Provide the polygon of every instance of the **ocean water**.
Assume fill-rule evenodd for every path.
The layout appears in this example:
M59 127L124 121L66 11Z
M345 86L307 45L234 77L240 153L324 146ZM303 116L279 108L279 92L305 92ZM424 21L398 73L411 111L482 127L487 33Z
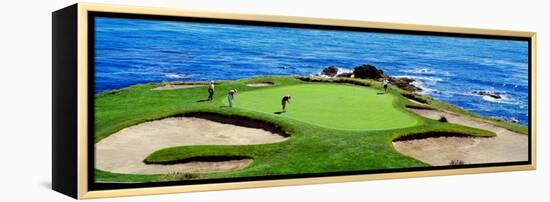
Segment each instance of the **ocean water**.
M528 43L524 41L393 34L293 28L162 21L97 17L95 28L95 92L117 89L140 83L171 81L197 81L239 79L259 75L310 75L318 73L325 67L333 65L349 70L362 64L371 64L382 69L391 76L416 78L415 84L425 89L422 94L456 105L475 113L486 116L517 120L522 125L528 125ZM500 94L504 99L493 99L488 96L474 95L472 91L488 91Z

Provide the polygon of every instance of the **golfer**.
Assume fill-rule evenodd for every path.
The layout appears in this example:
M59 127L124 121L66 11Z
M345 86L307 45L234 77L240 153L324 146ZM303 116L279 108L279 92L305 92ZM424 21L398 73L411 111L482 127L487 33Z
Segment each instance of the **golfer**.
M282 107L283 112L286 112L286 104L289 103L290 103L291 96L287 96L289 95L285 96L284 96L281 101Z
M228 99L229 107L232 107L232 103L234 98L234 95L237 91L237 89L231 89L233 90L229 90L228 93Z
M208 95L208 100L211 101L213 100L214 90L214 81L212 81L214 80L210 81L208 89L209 97Z
M384 79L382 83L383 83L383 87L385 92L387 92L388 84L388 80L386 79Z

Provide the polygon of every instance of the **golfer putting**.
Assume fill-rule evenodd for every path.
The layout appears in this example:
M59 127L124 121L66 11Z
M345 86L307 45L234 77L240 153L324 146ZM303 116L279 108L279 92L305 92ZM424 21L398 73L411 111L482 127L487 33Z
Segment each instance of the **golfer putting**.
M286 95L288 96L283 96L282 101L281 99L282 108L282 112L286 112L286 106L287 102L289 105L291 97L291 96Z
M234 95L237 91L237 89L231 89L233 90L229 90L228 93L228 101L229 107L232 107L233 99L234 99Z

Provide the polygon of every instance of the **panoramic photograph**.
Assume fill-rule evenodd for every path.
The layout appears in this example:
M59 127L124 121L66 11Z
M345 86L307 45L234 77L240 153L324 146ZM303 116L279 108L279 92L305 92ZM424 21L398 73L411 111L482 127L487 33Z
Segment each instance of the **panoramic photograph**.
M261 24L240 24L233 22L209 22L101 17L94 18L93 66L94 76L94 151L95 183L142 183L261 177L393 171L407 169L455 168L460 169L472 165L529 162L529 42L525 40L499 38L432 35L416 33L378 32L353 29L337 29Z

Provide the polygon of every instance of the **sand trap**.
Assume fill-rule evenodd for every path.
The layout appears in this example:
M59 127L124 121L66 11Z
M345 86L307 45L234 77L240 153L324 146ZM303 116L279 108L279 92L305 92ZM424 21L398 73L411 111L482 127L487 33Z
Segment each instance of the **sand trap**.
M111 135L95 144L95 167L102 170L119 173L148 174L160 174L180 172L181 173L201 173L234 170L243 168L251 163L252 159L238 159L222 161L196 161L184 163L167 165L149 164L143 163L143 160L150 154L160 149L177 146L194 145L234 145L257 144L271 143L284 141L286 138L280 135L264 129L245 127L217 122L202 118L186 117L174 117L155 121L147 122L129 127Z
M203 84L189 83L182 83L180 84L168 84L157 87L152 89L153 90L170 90L179 89L190 88L203 86L207 86L207 84Z
M247 86L254 87L263 87L272 86L275 84L271 82L262 82L260 83L254 83L246 84Z
M487 138L459 137L442 137L430 138L393 142L394 147L400 152L432 165L440 166L441 165L449 165L452 160L461 160L466 164L524 161L528 161L528 136L513 132L501 127L491 124L466 118L461 116L435 110L419 109L408 109L422 116L432 119L438 119L442 116L446 117L449 122L453 123L495 132L498 136Z

